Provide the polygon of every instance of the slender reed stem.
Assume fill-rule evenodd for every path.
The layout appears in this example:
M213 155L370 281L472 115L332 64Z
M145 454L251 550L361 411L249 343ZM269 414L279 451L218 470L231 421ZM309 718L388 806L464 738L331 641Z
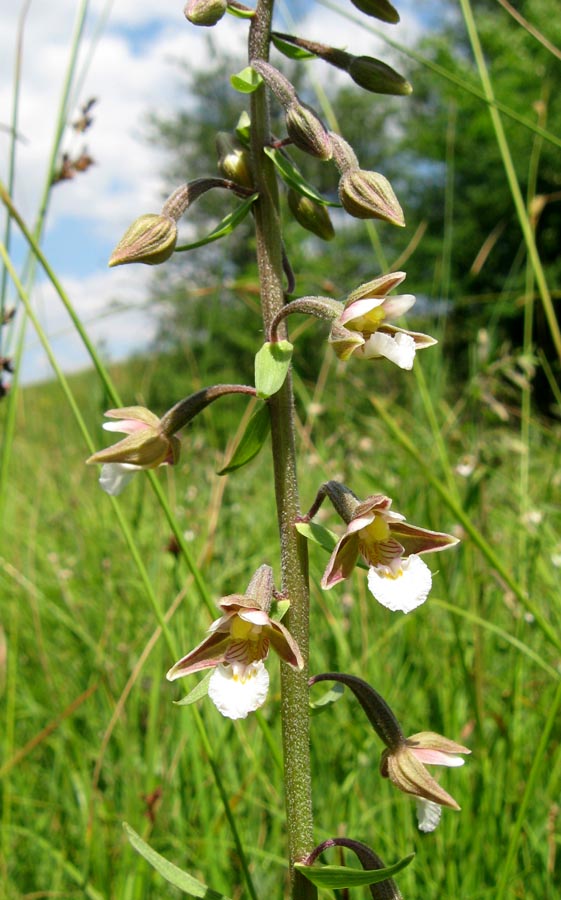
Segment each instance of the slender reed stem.
M292 525L299 514L298 486L296 468L294 402L292 382L290 374L280 391L269 400L272 437L274 477L281 550L282 586L291 603L287 618L288 627L299 645L306 664L300 673L281 664L283 743L285 775L285 789L292 900L316 897L316 889L293 869L294 862L306 858L313 846L313 827L311 793L311 771L309 741L308 668L309 595L307 550L305 544ZM277 188L273 165L262 149L270 138L268 104L265 88L261 88L252 95L251 117L252 121L251 149L254 180L260 196L254 206L255 212L257 256L265 334L284 303L282 280L282 251ZM274 0L259 0L250 30L249 43L249 59L268 60L271 23Z

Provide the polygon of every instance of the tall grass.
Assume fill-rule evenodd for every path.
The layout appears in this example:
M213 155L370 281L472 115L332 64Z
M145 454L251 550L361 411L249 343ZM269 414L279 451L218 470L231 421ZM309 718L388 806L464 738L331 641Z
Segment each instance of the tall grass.
M279 757L279 677L273 666L271 700L259 715L240 724L226 723L209 704L181 708L171 705L181 695L162 679L178 651L196 645L211 619L207 601L241 589L262 561L278 567L270 466L265 454L237 473L217 480L245 408L237 398L197 419L185 439L181 466L149 479L139 474L121 501L112 502L99 491L94 472L82 463L99 438L102 412L114 402L149 403L153 386L140 360L107 371L93 350L96 370L13 392L12 406L1 405L2 426L13 420L4 448L4 513L0 559L1 822L0 897L78 897L140 900L175 895L129 846L120 824L125 819L165 856L231 897L279 898L285 893L283 791ZM303 503L311 502L320 481L336 477L348 482L360 497L383 489L410 521L462 535L459 552L440 556L431 599L411 617L397 617L372 602L362 573L326 594L318 587L327 558L318 547L311 548L313 671L345 670L370 680L394 708L408 734L429 728L468 743L474 753L463 770L443 779L463 808L461 813L445 811L439 831L425 837L416 830L412 803L377 776L380 745L348 695L312 722L317 841L342 833L369 842L388 864L415 849L417 859L398 879L404 897L555 899L559 881L561 754L561 606L557 584L561 562L559 425L534 416L526 387L520 389L521 430L472 401L484 373L477 362L464 386L446 377L446 362L438 348L417 362L417 386L405 374L340 366L327 354L317 386L295 379L303 416L299 426ZM30 285L17 280L5 241L4 262L34 325ZM529 280L541 281L539 261L529 252ZM43 263L37 240L28 232L34 260ZM349 409L349 390L364 399L354 412ZM244 874L238 839L243 844L250 872ZM495 110L485 77L481 92ZM152 377L159 380L167 364L163 358ZM170 393L183 390L170 374ZM524 202L518 214L528 225ZM336 524L326 508L323 521Z

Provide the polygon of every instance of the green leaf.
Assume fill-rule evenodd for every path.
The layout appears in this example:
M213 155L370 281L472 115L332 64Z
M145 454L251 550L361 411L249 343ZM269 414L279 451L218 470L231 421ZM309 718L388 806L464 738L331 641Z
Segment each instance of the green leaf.
M245 9L240 9L235 7L227 6L226 12L230 14L235 17L243 19L249 19L253 18L255 14L255 10Z
M168 882L190 896L207 900L230 900L226 896L213 890L207 886L167 860L153 849L124 821L123 828L133 848Z
M340 700L344 693L344 686L337 682L331 689L326 692L316 701L312 702L310 700L310 708L312 715L317 714L325 710L326 707Z
M288 58L297 60L317 58L315 54L282 39L276 35L272 35L272 41L275 47Z
M249 146L251 125L251 120L249 114L244 110L241 114L235 129L235 133L239 139L244 145Z
M242 93L248 94L254 92L259 88L263 81L262 77L249 65L238 73L231 76L230 81L234 89Z
M389 878L410 864L415 855L414 852L393 865L382 869L356 869L348 867L331 865L322 867L306 866L298 863L294 866L301 874L318 887L340 889L366 885L376 884Z
M255 383L258 397L266 399L274 394L282 387L287 375L292 355L293 346L287 339L276 342L266 342L257 353L255 359Z
M281 621L290 607L290 600L286 599L280 600L274 600L271 605L271 608L269 612L270 618L275 621Z
M175 248L175 252L182 252L192 250L210 243L230 234L247 215L252 205L258 197L257 192L242 202L234 211L226 216L217 227L204 238L189 244L180 246Z
M242 467L252 460L260 451L268 435L270 428L269 412L266 404L262 404L251 417L248 423L244 433L229 462L226 467L219 471L217 475L223 475Z
M325 527L313 522L308 523L297 523L295 526L298 532L309 541L322 547L330 553L332 552L336 545L338 540L337 536Z
M337 543L338 538L335 534L325 527L313 522L307 523L300 522L295 525L298 532L309 541L332 553ZM356 567L367 569L370 567L360 557L356 564Z
M208 671L205 676L185 697L178 701L173 701L174 705L181 706L189 705L207 696L208 692L208 684L213 671Z
M333 207L340 207L341 203L329 201L322 197L303 177L295 165L276 149L271 147L264 147L265 153L270 157L283 180L296 191L322 205Z

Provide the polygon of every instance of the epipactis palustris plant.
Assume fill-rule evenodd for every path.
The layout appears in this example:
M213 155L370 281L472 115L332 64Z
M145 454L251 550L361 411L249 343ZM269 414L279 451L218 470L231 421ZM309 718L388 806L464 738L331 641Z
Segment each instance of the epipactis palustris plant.
M384 745L380 774L420 803L419 827L426 832L437 826L441 807L460 808L425 768L426 764L458 766L469 749L428 730L406 738L386 701L365 681L339 672L316 675L309 684L309 590L306 535L301 526L308 526L327 496L347 528L334 544L320 587L330 589L349 577L359 559L368 567L368 586L376 601L393 611L410 612L427 599L433 575L421 556L454 546L454 536L408 523L385 494L377 491L361 502L347 486L331 480L322 485L307 516L301 515L296 462L296 433L290 359L294 349L287 336L287 318L293 314L316 316L330 324L328 343L339 360L352 367L360 360L411 370L417 351L437 343L433 338L394 323L414 306L414 295L394 293L405 279L405 272L381 274L351 290L342 303L330 297L296 296L296 279L283 245L279 184L288 192L287 212L302 226L322 240L336 239L325 201L305 182L291 156L292 147L336 171L332 190L349 216L404 227L404 212L389 181L382 173L363 169L353 149L342 136L328 130L318 113L300 98L290 80L268 60L272 42L289 57L303 51L348 74L358 86L374 93L406 96L412 89L406 79L382 61L272 30L274 0L258 0L254 9L236 0L188 0L184 15L193 26L219 26L227 11L247 21L249 66L232 77L232 85L250 98L250 111L217 135L218 175L203 175L176 188L159 212L142 213L119 242L109 262L113 266L135 263L161 264L180 251L179 222L202 193L219 188L238 201L237 211L225 220L224 235L252 211L265 343L256 346L255 385L215 384L181 399L160 417L141 405L109 410L106 430L124 433L124 439L90 457L88 464L102 463L101 485L109 494L118 494L136 472L178 464L181 444L180 431L210 403L232 394L245 394L259 404L256 415L266 416L271 430L275 496L279 531L280 591L273 587L273 571L268 560L255 572L245 592L220 598L220 613L201 642L169 669L169 681L211 669L196 689L197 699L206 693L223 716L240 720L263 705L268 697L270 649L281 658L281 701L290 900L317 897L316 884L328 884L315 862L327 846L347 846L367 871L373 898L399 898L401 894L374 850L353 837L334 838L315 846L310 759L310 684L324 680L339 680L355 694ZM400 17L389 0L351 0L362 13L395 25ZM269 103L277 103L284 116L284 134L271 134Z

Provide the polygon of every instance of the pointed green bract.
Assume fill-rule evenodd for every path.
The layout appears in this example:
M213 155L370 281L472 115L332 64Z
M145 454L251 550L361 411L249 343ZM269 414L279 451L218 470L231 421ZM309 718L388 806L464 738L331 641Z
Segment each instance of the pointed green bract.
M175 252L180 252L189 251L200 247L210 243L230 234L247 215L252 205L258 197L257 192L244 201L231 213L224 217L220 224L211 232L206 237L192 243L180 246L175 248Z
M300 60L316 58L316 55L302 48L288 42L275 35L272 35L272 42L277 49L278 50L289 59Z
M316 715L326 710L328 707L342 698L344 694L344 687L340 684L335 684L331 689L326 692L316 701L310 701L310 706L311 714Z
M241 93L249 94L254 92L259 88L263 81L262 77L249 65L238 73L231 76L229 81L234 89Z
M255 359L255 384L258 397L266 399L276 393L282 386L286 378L292 357L293 345L286 340L275 342L266 342L257 353Z
M269 412L267 406L263 405L253 414L248 423L244 433L227 466L218 472L219 475L224 475L237 469L245 465L253 459L260 451L268 435L270 428Z
M375 884L386 880L409 865L416 854L410 854L391 866L381 869L356 869L351 867L330 865L320 867L306 866L296 862L295 868L307 879L315 885L322 888L340 889Z
M179 706L186 706L194 703L207 696L208 692L208 686L212 672L208 671L205 676L185 697L178 701L173 701L174 705Z
M339 203L327 200L320 195L303 177L297 168L291 162L291 161L277 150L271 147L265 147L264 151L270 157L282 179L291 187L302 195L310 198L316 202L326 206L341 207Z

